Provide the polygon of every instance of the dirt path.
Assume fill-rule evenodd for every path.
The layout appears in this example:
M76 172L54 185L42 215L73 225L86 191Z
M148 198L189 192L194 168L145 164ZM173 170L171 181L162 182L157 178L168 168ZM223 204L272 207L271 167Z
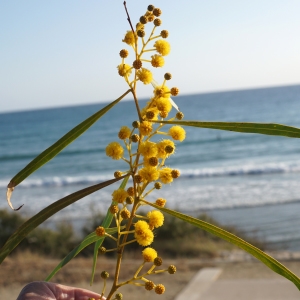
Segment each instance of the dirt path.
M238 254L234 256L230 256L225 259L217 259L208 261L195 259L190 259L164 260L163 267L164 268L171 264L177 265L177 273L173 275L166 273L152 277L155 283L163 283L166 288L166 293L158 297L160 300L165 299L173 299L184 287L191 279L197 271L204 267L212 267L217 266L223 269L221 277L229 279L240 278L276 278L280 277L264 265L256 260L252 259L248 256ZM14 257L9 257L3 262L0 268L0 299L15 299L24 285L29 282L39 280L43 280L53 269L58 264L59 260L53 259L47 259L27 253ZM114 270L114 260L107 259L100 257L98 262L94 285L90 288L88 280L90 279L92 261L91 258L79 258L72 261L59 272L54 277L51 281L73 286L86 288L94 291L100 293L102 289L102 284L100 276L101 271L106 270L113 276ZM130 294L130 299L137 300L142 298L146 300L154 296L154 291L148 292L142 287L138 287L130 285L126 285L119 291L123 293L125 300ZM134 274L140 263L140 259L125 259L122 265L121 280L127 279ZM290 256L288 261L283 261L284 265L300 276L300 260L294 257L292 261ZM112 282L108 281L108 288Z

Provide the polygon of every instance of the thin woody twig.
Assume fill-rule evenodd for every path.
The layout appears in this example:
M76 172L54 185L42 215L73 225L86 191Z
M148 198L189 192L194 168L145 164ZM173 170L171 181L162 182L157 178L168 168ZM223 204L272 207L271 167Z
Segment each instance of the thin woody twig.
M127 16L127 19L129 23L133 33L135 32L131 22L130 18L126 5L126 1L123 2Z

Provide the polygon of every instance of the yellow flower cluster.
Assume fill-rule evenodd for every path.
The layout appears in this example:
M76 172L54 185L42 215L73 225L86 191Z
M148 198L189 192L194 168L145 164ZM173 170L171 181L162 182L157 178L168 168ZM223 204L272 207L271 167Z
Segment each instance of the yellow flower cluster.
M109 211L114 216L116 225L118 229L116 237L107 234L102 226L96 229L96 235L110 237L116 241L116 251L123 252L122 248L128 243L135 242L146 248L142 251L143 263L149 262L154 264L146 274L151 274L154 269L162 264L162 259L158 257L155 249L148 247L154 240L154 230L164 224L164 216L160 210L151 210L144 216L140 216L136 213L142 205L149 204L147 198L150 193L160 190L164 184L169 184L181 175L179 171L166 166L166 161L170 156L175 154L177 141L183 142L186 135L185 130L180 126L176 125L164 130L166 125L160 121L167 119L173 108L177 110L176 118L181 120L183 115L170 97L178 95L179 91L177 87L169 88L165 82L172 78L171 73L166 73L161 84L156 84L151 71L146 67L147 63L154 68L164 67L165 61L165 56L170 53L170 44L165 40L169 34L167 30L162 30L159 35L154 34L156 29L163 23L160 19L161 10L150 5L146 13L140 17L140 22L136 25L136 29L127 31L122 41L134 50L134 61L130 63L125 63L129 55L129 50L123 49L119 53L122 61L117 67L119 75L123 77L133 94L137 110L138 120L132 123L132 129L128 126L122 126L117 135L119 142L114 141L108 144L105 150L107 156L115 160L121 160L128 165L125 170L114 172L114 177L118 178L125 174L130 177L130 187L115 189L112 193L112 202ZM136 93L136 85L140 82L146 85L151 83L153 87L153 95L141 110ZM158 294L162 294L165 290L164 286L145 279L144 286L146 290L153 290ZM159 209L165 206L166 199L158 198L152 205ZM153 22L154 26L148 39L145 31L146 24ZM140 269L136 273L132 280L137 280ZM153 51L157 53L146 57L148 53ZM163 136L163 138L155 138L155 136ZM173 121L174 117L168 120ZM156 40L153 45L152 40ZM126 221L126 226L122 222Z
M140 220L135 225L135 231L134 236L139 244L142 246L146 246L150 245L153 241L154 237L154 235L152 231L149 227L149 225L147 222Z

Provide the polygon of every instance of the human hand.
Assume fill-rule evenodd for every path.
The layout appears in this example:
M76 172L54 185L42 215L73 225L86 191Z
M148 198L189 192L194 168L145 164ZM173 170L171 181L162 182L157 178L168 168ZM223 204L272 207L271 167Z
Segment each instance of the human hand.
M32 282L28 284L23 288L18 297L17 300L88 300L89 298L93 298L96 300L100 299L102 296L91 291L79 288L76 288L59 284L49 282L37 281L36 282Z

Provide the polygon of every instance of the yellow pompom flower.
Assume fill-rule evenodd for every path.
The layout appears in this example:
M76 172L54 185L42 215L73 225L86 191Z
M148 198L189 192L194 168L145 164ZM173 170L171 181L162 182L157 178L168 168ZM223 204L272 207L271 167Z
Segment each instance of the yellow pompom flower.
M138 173L142 178L148 182L151 182L157 180L159 177L159 171L154 167L145 167L141 169L140 169Z
M157 148L157 144L153 142L148 141L140 143L139 152L142 156L147 157L152 157L156 156L158 150Z
M169 99L170 98L163 97L161 97L157 99L156 102L157 109L160 111L164 111L168 113L171 111L172 107L172 105Z
M126 33L124 39L122 41L131 46L134 46L135 45L135 41L136 37L131 30L130 31L126 31L128 32Z
M123 77L128 76L130 75L132 71L132 67L130 65L126 64L121 64L117 66L118 70L118 74Z
M118 160L122 158L123 156L124 150L122 146L117 142L111 142L106 148L106 155L112 158L113 159Z
M145 68L141 68L141 69L137 71L137 76L139 80L145 84L149 84L151 83L153 79L153 75L152 74L150 70L149 72L149 70Z
M165 150L166 146L170 146L174 148L175 150L175 145L173 141L169 140L165 139L167 140L163 140L158 143L157 144L157 157L160 158L164 158L168 157L173 153L167 153Z
M171 137L175 140L179 140L181 142L185 139L186 133L184 129L180 126L176 125L177 126L172 126L169 130L169 132L168 132Z
M124 189L119 189L115 190L112 194L112 199L114 202L123 203L129 195Z
M142 235L135 235L135 237L137 241L137 243L141 245L142 246L148 246L152 243L154 239L154 235L152 231L149 229L147 230L145 230Z
M154 249L150 247L145 248L142 252L142 255L145 262L153 262L154 260L157 256L157 251Z
M140 220L136 222L134 226L135 226L135 232L138 234L142 234L142 231L149 229L149 225L146 221Z
M144 121L140 123L140 125L139 129L141 134L145 136L150 135L150 134L152 130L152 123L147 121Z
M147 213L147 217L149 218L149 225L150 229L155 228L157 228L163 225L164 220L164 216L161 212L157 210L154 210Z
M170 50L170 45L167 41L163 40L157 40L154 45L154 48L155 46L157 52L163 56L165 56L169 54Z
M160 67L164 66L164 58L161 56L156 54L150 57L152 58L151 60L151 64L152 66L158 68L156 67Z
M128 126L123 126L122 128L121 126L120 132L119 130L118 137L123 140L124 140L130 137L131 132L130 128L126 127Z
M138 221L135 225L135 231L134 236L137 240L138 243L142 246L146 246L150 245L153 241L154 240L154 236L153 232L149 229L149 226L147 222L143 221Z
M167 184L173 182L173 178L171 173L172 171L172 169L170 168L164 168L160 170L159 179L160 179L162 183Z

